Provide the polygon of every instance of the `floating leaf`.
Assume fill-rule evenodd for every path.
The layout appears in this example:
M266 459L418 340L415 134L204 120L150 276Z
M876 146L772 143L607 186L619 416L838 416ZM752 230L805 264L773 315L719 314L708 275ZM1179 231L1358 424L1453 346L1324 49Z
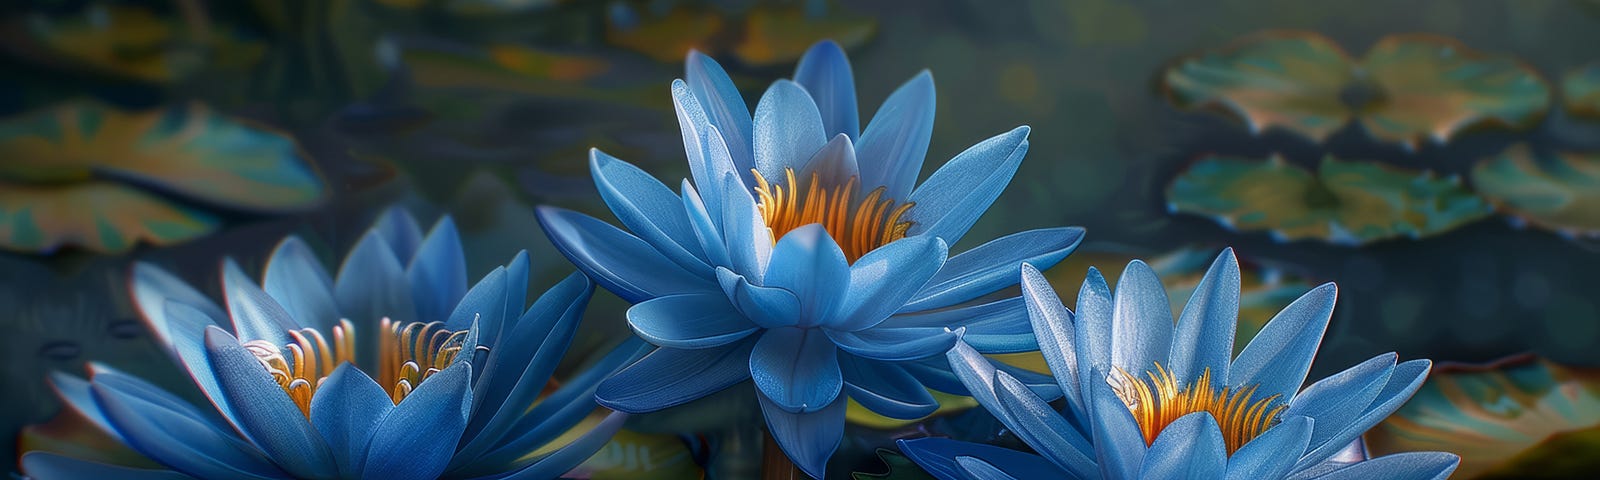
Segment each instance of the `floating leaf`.
M1438 366L1415 395L1395 413L1366 434L1367 444L1374 454L1382 455L1406 451L1448 451L1462 457L1454 478L1586 478L1600 467L1600 371L1562 366L1527 355L1484 366Z
M565 55L518 45L502 44L490 46L487 51L495 63L511 71L537 77L547 78L559 81L583 81L608 70L608 63L597 58L574 55Z
M613 16L606 27L606 39L609 44L639 52L659 62L670 63L680 62L691 49L710 50L712 37L723 29L724 19L712 12L678 8L664 16L641 19L635 22L620 22Z
M1438 178L1430 172L1409 171L1374 163L1341 161L1324 157L1317 174L1286 163L1278 155L1265 162L1230 157L1208 156L1195 163L1167 188L1169 210L1213 217L1228 228L1243 231L1269 231L1278 241L1316 239L1340 245L1355 246L1398 237L1420 238L1444 232L1488 215L1491 209L1485 201L1464 189L1456 178Z
M574 471L584 478L595 480L643 478L674 478L681 479L704 478L704 471L696 462L688 446L676 435L640 433L622 429L610 441Z
M1563 78L1562 85L1566 108L1573 113L1594 117L1600 115L1600 62L1570 72Z
M92 181L60 186L40 186L0 183L0 248L36 253L50 253L65 245L73 245L104 253L118 253L128 251L141 241L156 245L168 245L185 241L214 232L218 227L218 219L202 211L178 205L128 186L108 182Z
M1220 50L1205 52L1181 60L1164 72L1164 85L1174 103L1183 108L1220 107L1240 116L1255 132L1279 126L1321 142L1344 126L1353 115L1374 138L1412 147L1425 137L1442 143L1464 128L1485 123L1522 127L1540 118L1550 105L1550 89L1536 73L1511 57L1483 53L1468 48L1453 39L1420 33L1385 36L1358 62L1351 59L1337 44L1315 32L1296 31L1259 33Z
M761 66L792 63L798 59L817 41L831 39L848 49L857 46L870 38L876 28L876 23L873 19L838 16L812 17L799 8L758 7L751 10L744 18L745 33L741 42L733 48L733 54L740 60L749 65Z
M1537 154L1523 144L1476 164L1471 173L1472 183L1480 193L1501 210L1525 222L1569 236L1600 236L1600 155L1571 153Z
M1264 33L1245 38L1217 51L1205 52L1180 61L1164 73L1164 85L1171 99L1180 107L1189 108L1208 106L1224 108L1242 118L1255 133L1278 126L1321 141L1348 122L1351 113L1340 97L1341 91L1354 80L1354 68L1348 55L1330 39L1312 32L1285 32Z
M204 25L184 25L175 19L161 17L146 9L130 6L95 4L81 14L68 17L32 16L27 23L28 39L42 49L92 69L154 82L167 82L190 75L208 64L237 68L253 65L263 57L267 47L262 43L243 40L227 32L211 31Z

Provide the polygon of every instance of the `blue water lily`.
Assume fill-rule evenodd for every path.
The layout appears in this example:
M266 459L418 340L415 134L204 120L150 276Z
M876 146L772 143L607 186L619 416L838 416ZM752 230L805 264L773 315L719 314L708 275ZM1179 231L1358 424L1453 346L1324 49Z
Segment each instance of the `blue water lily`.
M1353 445L1361 434L1397 409L1418 390L1431 366L1427 359L1396 363L1396 354L1383 354L1301 389L1334 308L1337 288L1331 283L1312 289L1276 315L1236 358L1232 356L1240 286L1240 269L1231 250L1225 250L1213 263L1174 324L1165 290L1149 266L1135 259L1123 272L1114 296L1099 272L1092 268L1079 293L1076 313L1066 308L1037 269L1024 265L1021 282L1032 324L1045 359L1066 397L1067 410L1059 412L1009 374L992 368L972 347L958 344L948 355L961 380L977 400L1038 454L938 438L901 440L901 449L918 464L941 479L1073 478L1082 479L1444 479L1455 469L1459 458L1444 452L1412 452L1365 460Z
M594 287L586 277L573 273L524 309L530 260L524 251L468 288L462 246L451 218L440 219L425 237L408 213L391 209L364 235L332 278L305 242L292 236L278 244L258 285L231 259L223 263L221 286L225 301L220 305L162 268L140 262L132 270L131 292L137 307L162 345L174 355L212 405L197 406L136 377L96 364L88 380L56 373L51 381L65 403L105 432L168 470L136 470L38 452L23 456L22 468L35 478L381 478L385 480L447 478L552 478L567 472L605 444L627 416L616 412L566 445L547 446L595 410L592 393L603 377L643 353L644 342L627 342L546 396L545 387L572 338Z
M967 394L941 356L961 337L982 353L1036 350L1021 298L980 298L1015 284L1022 261L1051 266L1075 249L1084 232L1079 228L1039 229L1002 237L947 259L947 246L958 242L1010 181L1028 148L1028 127L1019 127L973 145L917 184L932 133L935 97L932 76L923 71L892 93L862 132L850 66L838 44L823 41L807 51L792 80L775 81L751 112L726 73L714 60L695 52L687 57L687 78L672 82L672 93L693 180L683 180L678 194L633 165L593 150L590 168L603 199L627 231L581 213L545 207L539 218L559 250L603 287L635 304L627 313L632 330L659 349L602 383L597 393L600 403L620 411L647 412L685 403L749 379L756 385L768 428L779 445L806 474L819 477L841 438L847 397L880 414L909 420L927 415L939 407L926 388ZM1011 369L1049 397L1060 393L1048 377Z

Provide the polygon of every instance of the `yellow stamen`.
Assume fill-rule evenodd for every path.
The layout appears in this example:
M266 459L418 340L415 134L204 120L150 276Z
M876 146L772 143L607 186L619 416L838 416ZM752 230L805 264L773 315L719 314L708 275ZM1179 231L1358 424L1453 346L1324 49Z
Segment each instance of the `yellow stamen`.
M792 230L808 224L820 224L842 249L847 259L853 262L877 247L905 237L912 223L900 220L914 204L908 202L897 206L894 199L884 199L885 187L875 188L857 203L852 203L852 197L858 188L858 179L852 176L842 185L825 185L818 173L812 173L803 192L793 168L785 168L783 185L771 183L758 172L754 172L756 183L755 193L760 211L774 242Z
M1279 394L1260 400L1252 399L1258 386L1251 386L1237 390L1212 385L1208 368L1190 385L1182 389L1173 374L1157 363L1154 370L1145 372L1149 381L1133 376L1118 367L1108 381L1118 396L1129 409L1139 426L1147 445L1153 443L1162 430L1179 418L1191 413L1206 412L1213 416L1221 428L1227 452L1231 455L1244 445L1277 423L1277 417L1287 406L1278 404Z

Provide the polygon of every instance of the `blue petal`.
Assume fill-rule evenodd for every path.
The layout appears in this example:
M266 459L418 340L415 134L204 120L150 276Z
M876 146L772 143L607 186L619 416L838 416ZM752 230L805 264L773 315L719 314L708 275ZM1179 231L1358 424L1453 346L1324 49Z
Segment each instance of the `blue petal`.
M119 442L126 443L111 425L94 401L90 391L91 383L86 380L62 372L56 371L48 375L47 383L61 400L65 407L76 413Z
M222 282L230 317L234 319L235 329L242 341L264 340L274 345L284 345L292 342L287 331L298 329L299 325L277 302L244 274L236 262L229 258L224 261L222 272Z
M356 478L360 473L372 435L385 416L395 407L389 395L383 388L352 364L344 363L335 369L317 388L311 403L310 414L312 424L322 436L333 453L340 475L345 478Z
M742 339L760 328L732 306L726 296L715 293L675 295L655 298L638 304L628 309L626 314L629 324L640 337L656 345L675 348L694 349L720 346Z
M1094 453L1094 448L1083 435L1063 418L1047 403L1010 375L1002 371L995 375L996 395L1002 407L1016 423L1015 432L1030 446L1063 469L1080 478L1092 478L1097 471L1094 459L1089 456Z
M909 201L917 205L906 213L906 218L914 224L907 234L938 236L951 243L958 242L985 211L990 207L1009 183L1027 152L1029 127L1021 126L1009 132L989 138L963 151L941 167L911 193Z
M1315 423L1311 418L1302 416L1285 416L1281 422L1247 443L1229 458L1226 476L1226 480L1252 480L1285 478L1307 446Z
M416 309L411 296L412 288L406 276L402 265L382 236L376 232L368 232L346 257L335 280L334 291L341 313L356 325L377 325L381 319L386 317L401 323L417 321ZM364 340L364 344L377 345ZM358 344L357 349L362 350L363 346ZM368 335L362 337L371 338L376 336Z
M439 321L446 319L467 290L466 266L459 235L452 218L447 216L439 219L423 240L416 253L407 266L406 273L412 288L412 297L416 303L417 313L422 321Z
M784 327L766 330L761 336L750 356L751 377L755 385L773 404L790 412L801 413L816 412L830 404L838 397L843 385L836 347L821 329Z
M764 277L774 243L772 233L761 216L754 199L743 187L737 178L730 174L723 177L723 189L726 195L722 197L723 204L722 219L722 233L726 248L730 257L732 270L740 274L760 281Z
M902 311L924 310L945 307L968 301L1015 284L1018 280L1020 264L1027 263L1043 269L1048 269L1075 250L1083 238L1084 231L1080 226L1033 230L1012 234L991 241L950 258L940 270ZM947 245L953 240L945 238Z
M1344 424L1338 432L1319 443L1314 440L1296 465L1296 471L1307 468L1333 456L1373 426L1389 416L1410 398L1424 382L1431 367L1431 362L1424 360L1412 360L1396 365L1385 384L1370 405L1358 416Z
M936 356L919 360L896 362L896 364L902 366L920 382L932 390L962 396L973 396L952 369L949 360L942 357Z
M168 349L172 348L172 339L169 333L173 322L164 308L169 301L188 305L202 313L195 319L204 319L205 323L231 328L231 323L227 314L208 297L172 274L154 265L142 262L135 262L131 270L130 289L131 296L149 329ZM205 325L199 325L197 331Z
M1443 480L1448 478L1459 465L1459 457L1453 454L1440 452L1406 452L1376 458L1351 465L1311 479L1312 480L1361 480L1379 478L1390 480Z
M758 103L754 115L754 139L753 148L755 167L760 174L770 182L781 182L785 175L785 169L798 169L827 143L828 136L823 127L820 114L812 99L802 87L789 80L777 80L769 87ZM796 185L786 185L787 189L795 189Z
M1239 309L1240 289L1240 271L1232 249L1228 247L1218 256L1200 282L1180 315L1167 366L1181 386L1197 380L1203 372L1209 370L1212 379L1227 379Z
M823 40L813 45L800 60L793 79L810 94L819 109L825 130L828 135L842 134L853 140L859 137L859 116L851 66L842 48L833 40Z
M881 105L861 136L857 150L857 157L866 161L861 166L863 187L870 189L879 186L886 187L886 199L906 199L911 193L925 157L931 137L935 111L935 90L931 73L923 71L901 86Z
M504 267L497 267L477 282L454 306L445 323L445 328L453 331L469 329L474 323L498 325L504 321L505 309L508 295L507 272Z
M404 208L396 206L386 209L373 224L370 231L382 237L391 250L397 262L405 264L415 255L422 241L422 233L419 225L413 216Z
M731 259L719 229L720 215L713 217L702 199L701 195L688 180L683 180L680 189L680 194L685 211L692 227L697 241L707 256L710 265L725 266L731 265Z
M1276 394L1285 402L1291 402L1304 381L1332 314L1338 290L1331 282L1311 290L1286 307L1264 326L1232 363L1227 384L1234 389L1254 385L1260 386L1256 393L1261 399Z
M1029 323L1027 311L1021 297L1012 297L991 302L951 307L936 310L897 314L877 325L885 328L940 327L954 329L959 327L967 329L963 340L977 350L987 353L1014 353L1039 350Z
M1138 425L1126 406L1117 396L1106 381L1090 383L1088 394L1093 405L1091 412L1092 440L1097 452L1096 464L1100 467L1103 478L1116 478L1121 479L1136 478L1146 455L1146 444ZM1091 375L1095 378L1105 378L1105 374L1095 370Z
M957 464L965 473L975 480L1016 480L1016 478L1011 476L993 465L988 463L984 460L969 456L960 456L955 458Z
M341 317L334 299L332 279L308 246L299 237L291 236L281 241L272 254L267 264L263 279L263 288L299 325L325 331L337 323Z
M1306 416L1315 420L1317 425L1325 426L1314 431L1309 442L1313 445L1319 446L1325 443L1346 427L1366 410L1388 382L1396 366L1397 354L1388 353L1377 356L1362 363L1314 383L1298 394L1284 414Z
M970 480L963 474L956 458L965 457L982 459L987 463L1000 468L1007 474L1020 479L1036 479L1063 478L1068 474L1040 456L989 445L965 442L944 438L919 438L907 440L898 440L897 445L906 456L929 473L943 480Z
M1104 383L1106 377L1093 375L1093 371L1110 372L1114 303L1109 286L1098 269L1090 266L1078 294L1074 327L1075 335L1073 346L1079 360L1079 386L1084 399L1085 411L1092 411L1093 402L1089 397L1089 390L1094 383Z
M502 315L496 323L485 319L480 319L483 335L480 343L491 348L499 344L500 336L511 328L527 306L527 293L529 288L530 258L526 250L521 250L505 267L507 272L505 305L502 310Z
M757 395L771 436L798 468L814 478L825 478L825 469L828 460L841 442L844 428L847 401L842 397L821 409L804 413L792 413L775 404L764 395Z
M1069 406L1079 425L1087 425L1084 401L1080 391L1080 366L1074 346L1076 334L1072 312L1063 305L1055 291L1039 271L1026 262L1022 267L1021 282L1022 294L1040 352L1067 400Z
M997 371L1006 373L1014 378L1027 387L1034 394L1046 401L1052 401L1062 398L1063 393L1050 374L1036 372L1003 362L995 361L994 366Z
M91 394L110 422L133 449L172 469L202 478L267 478L280 477L284 474L251 445L203 418L195 409L160 399L150 398L134 390L125 389L108 382L91 386Z
M205 338L207 356L227 402L231 405L240 430L286 471L298 477L325 477L334 475L337 471L332 454L323 440L296 405L256 358L231 335L215 327L206 327Z
M371 442L361 477L389 480L429 479L437 478L447 465L463 432L471 410L472 401L470 381L472 366L468 363L458 363L427 378L389 412L372 433Z
M1114 300L1114 312L1112 317L1111 360L1113 366L1135 375L1154 368L1155 362L1166 359L1172 342L1173 318L1163 284L1152 269L1142 261L1134 260L1128 264L1118 282Z
M596 392L596 399L603 407L630 413L645 413L683 404L721 390L750 378L749 358L757 339L750 338L734 344L707 349L691 350L660 348L602 382Z
M894 363L867 360L841 353L839 359L846 391L853 400L872 411L891 418L911 420L922 418L936 411L939 404L922 384L903 367Z
M830 326L838 330L855 331L875 326L900 309L940 271L946 260L947 247L944 241L935 237L913 237L897 240L867 253L850 266L850 280L844 302L840 305Z
M823 329L826 333L840 349L855 355L871 359L886 361L905 361L921 359L941 354L950 350L964 334L964 328L949 329L942 327L925 327L893 328L881 326L853 332L840 330Z
M581 270L607 289L630 303L637 303L647 299L667 295L708 291L710 285L698 275L685 270L659 253L647 243L632 235L597 219L569 210L542 206L537 209L537 217L557 249Z
M581 464L605 446L610 439L624 424L628 414L613 412L577 439L555 451L548 454L522 469L503 478L507 480L541 480L559 477Z
M711 58L698 52L691 52L686 61L686 84L704 109L705 114L711 125L718 129L728 145L738 172L749 172L756 164L750 148L753 143L752 120L749 110L738 90L724 70Z
M683 80L679 79L671 84L673 103L692 177L695 183L707 192L706 204L711 212L720 212L721 178L727 174L742 175L734 166L726 145L717 129L712 126L701 103ZM712 142L717 146L724 162L713 161Z
M752 322L764 328L794 327L801 319L800 314L801 305L793 293L781 288L763 287L753 285L743 277L724 267L717 267L717 277L725 295L742 314Z
M71 458L42 451L31 451L22 455L19 462L22 472L30 478L50 480L55 479L107 479L130 480L185 480L193 477L169 470L140 469Z
M200 311L186 304L169 301L164 309L169 321L167 337L171 339L171 346L179 361L190 377L213 404L231 423L237 425L237 417L222 388L208 358L205 338L208 331L214 328L220 328Z
M793 293L799 303L799 327L815 326L829 320L839 303L844 300L850 286L851 271L849 263L844 254L821 224L808 224L792 230L780 239L774 248L763 286L781 288Z
M1194 412L1179 418L1166 427L1150 446L1141 468L1140 480L1148 480L1220 479L1225 475L1228 458L1221 430L1213 416L1206 412Z
M796 179L802 182L810 182L814 175L819 183L819 188L827 188L831 186L846 186L852 178L859 178L859 169L854 146L850 138L843 134L837 134L800 166L796 170ZM850 192L853 198L859 195L860 185L856 184L855 189Z
M658 251L688 271L709 275L710 267L697 241L679 197L659 181L635 166L606 154L597 149L590 149L590 167L594 180L602 198L621 223L632 233L651 245Z

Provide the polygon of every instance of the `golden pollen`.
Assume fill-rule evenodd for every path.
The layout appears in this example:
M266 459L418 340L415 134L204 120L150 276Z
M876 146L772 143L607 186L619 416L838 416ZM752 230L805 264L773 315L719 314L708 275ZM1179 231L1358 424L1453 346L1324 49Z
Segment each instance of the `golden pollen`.
M880 186L858 201L851 198L858 186L858 179L853 176L843 185L824 185L818 173L813 172L803 191L792 168L785 168L786 182L780 185L769 182L760 173L753 170L757 184L754 190L758 198L758 207L774 242L792 230L808 224L820 224L842 249L847 259L852 262L876 248L904 237L913 223L900 220L914 204L909 202L896 206L894 200L882 198L887 188Z
M243 346L256 357L305 415L309 418L311 401L323 381L342 363L355 363L355 328L348 320L342 320L332 330L331 339L315 329L307 328L288 331L293 342L280 347L263 340L244 341ZM397 404L425 379L449 366L462 350L467 331L446 331L442 322L395 322L385 317L380 324L379 353L377 379L380 385L387 386L392 401Z
M1279 394L1258 401L1251 398L1258 387L1253 385L1236 391L1214 387L1211 383L1209 368L1205 370L1195 382L1186 389L1181 389L1173 375L1157 363L1154 371L1146 371L1147 380L1138 378L1118 368L1107 381L1133 415L1148 446L1153 443L1162 430L1179 418L1194 412L1208 412L1221 428L1227 452L1230 456L1244 445L1277 423L1277 418L1287 405L1276 405Z

